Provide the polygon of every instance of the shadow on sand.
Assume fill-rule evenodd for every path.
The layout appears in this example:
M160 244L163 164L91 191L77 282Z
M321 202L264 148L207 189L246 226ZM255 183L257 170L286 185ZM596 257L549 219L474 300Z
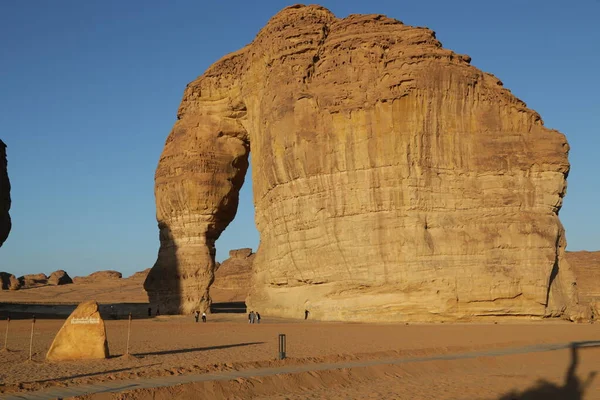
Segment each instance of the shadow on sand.
M163 355L184 353L197 352L224 349L236 347L248 346L262 344L266 342L245 342L247 343L242 343L223 345L204 347L184 349L169 350L152 352L140 353L135 353L134 355L139 357L155 355Z
M596 371L590 372L585 381L580 380L575 374L576 369L579 361L578 352L580 348L591 347L600 347L600 341L584 341L582 342L573 342L570 344L571 358L571 362L566 372L564 384L561 386L545 380L540 380L531 388L527 389L522 392L512 391L502 396L499 400L584 400L584 393L589 386L596 375Z
M122 368L105 371L67 376L59 378L52 378L48 379L25 382L22 384L28 384L52 382L58 382L73 379L90 377L108 374L129 371L158 365L161 363L155 363L141 366L137 366Z
M245 314L247 310L245 302L222 302L218 303L212 303L210 309L211 313L215 314L220 313L238 313Z

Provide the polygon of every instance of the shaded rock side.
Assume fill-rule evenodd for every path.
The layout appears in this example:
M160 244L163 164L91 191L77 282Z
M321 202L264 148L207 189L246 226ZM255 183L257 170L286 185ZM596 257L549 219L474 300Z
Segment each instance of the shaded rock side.
M73 281L66 271L62 270L59 270L52 272L49 278L48 279L48 284L53 285L58 285L71 284L74 282Z
M100 315L98 308L98 304L94 301L87 301L82 303L72 312L59 331L51 345L46 357L50 361L93 359L100 359L109 357L109 351L104 322Z
M246 249L231 250L229 253L230 258L226 259L215 272L215 278L211 288L236 291L248 294L250 289L252 268L252 264L256 254L252 253L252 249Z
M9 212L11 205L10 190L11 188L7 170L7 163L6 144L0 139L0 248L7 238L11 229L11 220Z
M509 92L497 78L470 65L470 57L444 49L432 30L412 27L381 15L352 15L341 20L320 6L291 6L276 14L248 46L219 60L185 89L175 124L166 141L155 175L155 192L161 244L157 260L144 284L152 302L172 313L204 309L211 302L207 291L214 278L215 241L235 215L252 145L253 158L252 176L257 226L261 242L255 258L248 307L261 310L265 315L302 318L307 308L315 319L377 321L466 319L490 316L566 316L577 304L574 277L564 255L566 240L558 215L565 194L569 147L563 134L544 127L541 117Z

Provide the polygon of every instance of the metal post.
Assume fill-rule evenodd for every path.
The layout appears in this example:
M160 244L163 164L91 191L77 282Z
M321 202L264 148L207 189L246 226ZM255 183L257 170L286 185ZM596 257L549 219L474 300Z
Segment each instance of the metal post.
M279 334L279 359L282 360L286 358L286 335L284 334Z
M129 351L130 335L131 327L132 315L130 312L129 314L128 329L127 342L126 355L129 355Z
M32 322L31 332L30 341L30 348L29 357L29 361L32 361L32 350L33 340L35 321L36 323L35 315L33 315Z
M8 350L7 345L8 334L9 330L10 316L8 316L7 319L6 330L5 334L4 349L7 350Z

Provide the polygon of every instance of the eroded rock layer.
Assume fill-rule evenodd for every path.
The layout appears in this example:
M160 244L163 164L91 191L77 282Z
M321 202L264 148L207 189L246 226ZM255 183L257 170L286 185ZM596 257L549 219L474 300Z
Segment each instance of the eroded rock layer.
M4 142L0 140L0 248L7 238L11 229L11 221L9 213L11 204L10 191L10 183L7 171L7 167L6 146Z
M186 88L176 122L168 138L156 171L155 190L161 245L157 261L145 283L150 299L170 313L205 309L210 301L207 289L214 278L214 242L235 215L251 146L253 155L253 185L257 225L261 241L253 266L252 288L247 304L265 314L301 318L307 308L312 318L327 320L433 320L505 315L518 316L568 315L577 305L573 274L564 258L565 238L558 214L566 188L568 143L561 133L545 128L539 115L510 93L497 78L470 65L470 58L443 48L432 30L408 26L381 15L352 15L341 20L320 6L292 6L275 15L248 46L219 60Z

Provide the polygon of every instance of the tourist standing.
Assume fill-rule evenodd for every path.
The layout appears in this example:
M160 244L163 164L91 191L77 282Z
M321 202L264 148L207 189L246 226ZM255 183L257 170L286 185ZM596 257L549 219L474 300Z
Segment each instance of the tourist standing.
M202 319L203 323L205 323L207 319L206 313L204 311L202 314Z
M195 322L198 323L199 321L199 311L195 311Z
M259 313L257 311L256 314L256 320L259 325L260 323L261 317Z

